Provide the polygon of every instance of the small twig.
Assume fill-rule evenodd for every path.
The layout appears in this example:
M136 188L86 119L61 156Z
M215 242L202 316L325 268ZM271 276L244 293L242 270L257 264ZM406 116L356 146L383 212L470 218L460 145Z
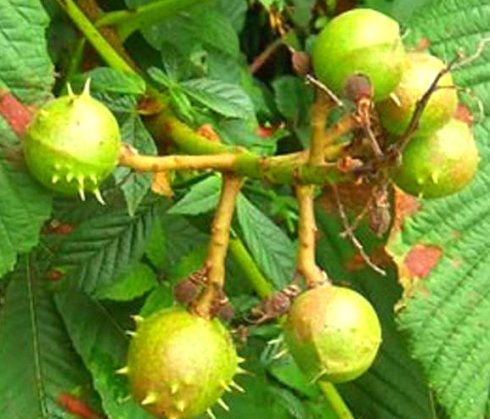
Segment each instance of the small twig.
M207 257L205 265L208 270L208 275L206 287L201 295L193 306L193 311L202 317L207 318L212 317L212 310L216 299L222 295L225 278L225 260L228 248L232 219L237 199L243 182L243 178L230 174L223 174L223 183L220 200L213 221L211 231L211 238L209 244Z
M297 185L295 189L299 207L298 245L297 262L297 271L304 279L308 287L312 288L326 281L326 273L320 269L316 263L315 251L316 245L316 233L317 229L315 221L314 210L314 185Z
M343 102L327 87L322 83L316 79L310 74L307 74L305 77L307 81L308 82L316 87L326 93L333 102L338 106L343 108L345 106Z
M474 53L468 57L462 59L460 58L457 63L452 67L456 69L469 64L481 57L485 49L487 44L490 43L490 37L487 37L480 40Z
M438 73L427 90L417 102L415 109L413 113L409 124L405 131L401 136L399 140L397 149L400 154L408 144L411 138L416 131L421 117L432 95L438 88L438 84L442 77L451 71L453 67L458 61L460 57L457 57L447 64L447 66Z
M349 224L347 216L339 195L336 185L332 185L337 206L340 217L343 225L344 231L351 241L361 256L365 263L375 271L381 275L386 276L386 272L381 268L372 262L369 256L365 251L361 243L353 233L351 228Z
M276 39L263 50L253 61L249 66L249 71L251 74L255 74L267 61L278 49L284 42L282 37Z

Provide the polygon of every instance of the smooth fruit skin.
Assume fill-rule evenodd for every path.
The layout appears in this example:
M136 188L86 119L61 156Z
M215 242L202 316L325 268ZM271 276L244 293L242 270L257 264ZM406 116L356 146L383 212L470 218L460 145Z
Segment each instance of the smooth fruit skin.
M338 95L343 95L346 82L349 77L356 74L362 74L368 77L374 89L374 101L385 99L395 88L401 80L405 56L405 52L400 36L398 23L387 16L376 11L368 9L356 9L337 16L326 25L316 40L312 51L313 66L318 79Z
M43 105L37 112L27 130L23 142L25 160L31 174L39 180L46 187L61 193L69 195L80 194L83 200L85 190L91 191L100 199L99 184L108 177L116 166L121 144L120 132L116 119L105 105L90 96L87 85L83 93L79 95L70 94L53 100Z
M418 101L424 95L439 73L447 65L442 61L428 53L407 53L402 79L390 97L379 103L377 107L382 124L391 134L400 135L407 129ZM457 109L458 98L451 74L447 72L438 83L438 88L432 95L418 123L417 134L427 135L439 129L451 119Z
M238 367L238 358L229 333L218 320L207 320L190 313L182 308L172 308L155 313L140 323L130 344L128 355L128 376L132 393L145 409L157 417L165 417L173 419L193 417L203 413L214 404L231 384Z
M381 327L376 312L369 302L360 294L348 288L329 285L325 285L307 291L298 297L294 302L289 312L285 326L285 337L290 351L300 368L310 381L327 380L336 383L353 380L365 372L373 363L381 342Z
M395 172L393 178L396 185L409 194L425 198L440 198L456 193L470 183L478 168L479 156L474 138L468 125L461 121L454 119L430 136L417 136L411 139L401 156L401 164Z

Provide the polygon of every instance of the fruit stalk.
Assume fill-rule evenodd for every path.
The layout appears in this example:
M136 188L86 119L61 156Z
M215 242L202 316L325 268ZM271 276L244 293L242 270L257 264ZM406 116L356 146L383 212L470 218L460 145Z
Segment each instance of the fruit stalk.
M317 266L315 257L316 239L315 234L317 230L314 213L314 185L297 185L295 190L299 206L299 220L298 233L299 241L297 257L297 271L304 279L308 287L312 288L325 281L325 273Z
M211 310L215 299L223 288L225 280L225 260L228 248L232 220L237 198L240 192L243 182L243 178L227 173L223 175L223 184L219 203L212 223L211 234L205 266L207 267L207 286L193 307L194 312L202 317L207 318L211 318Z
M308 163L313 166L319 166L325 163L325 146L327 145L325 140L331 140L331 138L326 137L325 130L326 120L330 111L332 108L332 102L322 90L316 88L316 98L314 104L312 105L311 118L311 131L312 129Z

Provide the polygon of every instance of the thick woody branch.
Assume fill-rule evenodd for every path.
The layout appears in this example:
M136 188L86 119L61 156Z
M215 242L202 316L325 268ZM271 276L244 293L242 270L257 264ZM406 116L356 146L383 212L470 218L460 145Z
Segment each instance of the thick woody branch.
M213 317L211 312L214 301L219 295L224 285L225 277L225 260L228 248L232 219L237 199L244 179L231 174L223 174L223 184L219 203L217 207L212 225L211 234L206 262L206 266L208 270L207 281L207 286L192 309L199 315L206 318Z

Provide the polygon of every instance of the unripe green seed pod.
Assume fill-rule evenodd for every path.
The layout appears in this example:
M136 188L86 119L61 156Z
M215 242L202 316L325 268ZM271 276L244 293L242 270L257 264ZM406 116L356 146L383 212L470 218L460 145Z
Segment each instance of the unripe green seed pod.
M220 399L221 395L234 384L232 379L239 369L237 355L229 333L218 320L207 320L193 314L182 308L172 308L158 312L139 322L136 332L131 341L128 354L128 364L126 369L132 394L143 406L148 411L157 417L177 419L194 417L203 413Z
M379 103L377 107L382 124L391 133L401 135L408 127L419 100L427 91L441 70L445 68L445 63L433 56L426 53L409 53L407 57L402 78L400 83L389 98ZM453 116L456 110L458 101L457 93L450 72L442 77L423 112L418 123L417 135L427 135L436 131L449 121Z
M337 16L327 24L318 37L315 42L312 55L314 68L317 78L335 93L339 95L343 95L346 82L351 75L362 74L368 77L374 89L374 100L378 101L388 97L401 80L405 56L405 52L400 36L398 23L386 15L370 9L356 9Z
M110 175L116 166L121 146L121 141L119 129L116 119L105 105L90 96L87 83L84 92L80 95L69 94L46 103L38 110L26 132L23 144L25 160L31 174L45 186L55 191L68 195L79 194L84 199L86 190L94 193L98 199L102 201L99 189L101 182Z
M478 150L471 131L466 123L453 119L430 136L417 136L411 139L402 154L401 165L395 170L393 178L395 184L407 193L425 198L435 198L444 197L458 192L471 182L477 170L479 159Z
M343 382L355 379L366 371L373 363L381 342L381 327L376 312L368 301L360 294L350 289L336 286L326 285L306 291L295 300L289 312L285 326L285 338L291 353L300 368L310 381L321 380L327 380L333 382Z

